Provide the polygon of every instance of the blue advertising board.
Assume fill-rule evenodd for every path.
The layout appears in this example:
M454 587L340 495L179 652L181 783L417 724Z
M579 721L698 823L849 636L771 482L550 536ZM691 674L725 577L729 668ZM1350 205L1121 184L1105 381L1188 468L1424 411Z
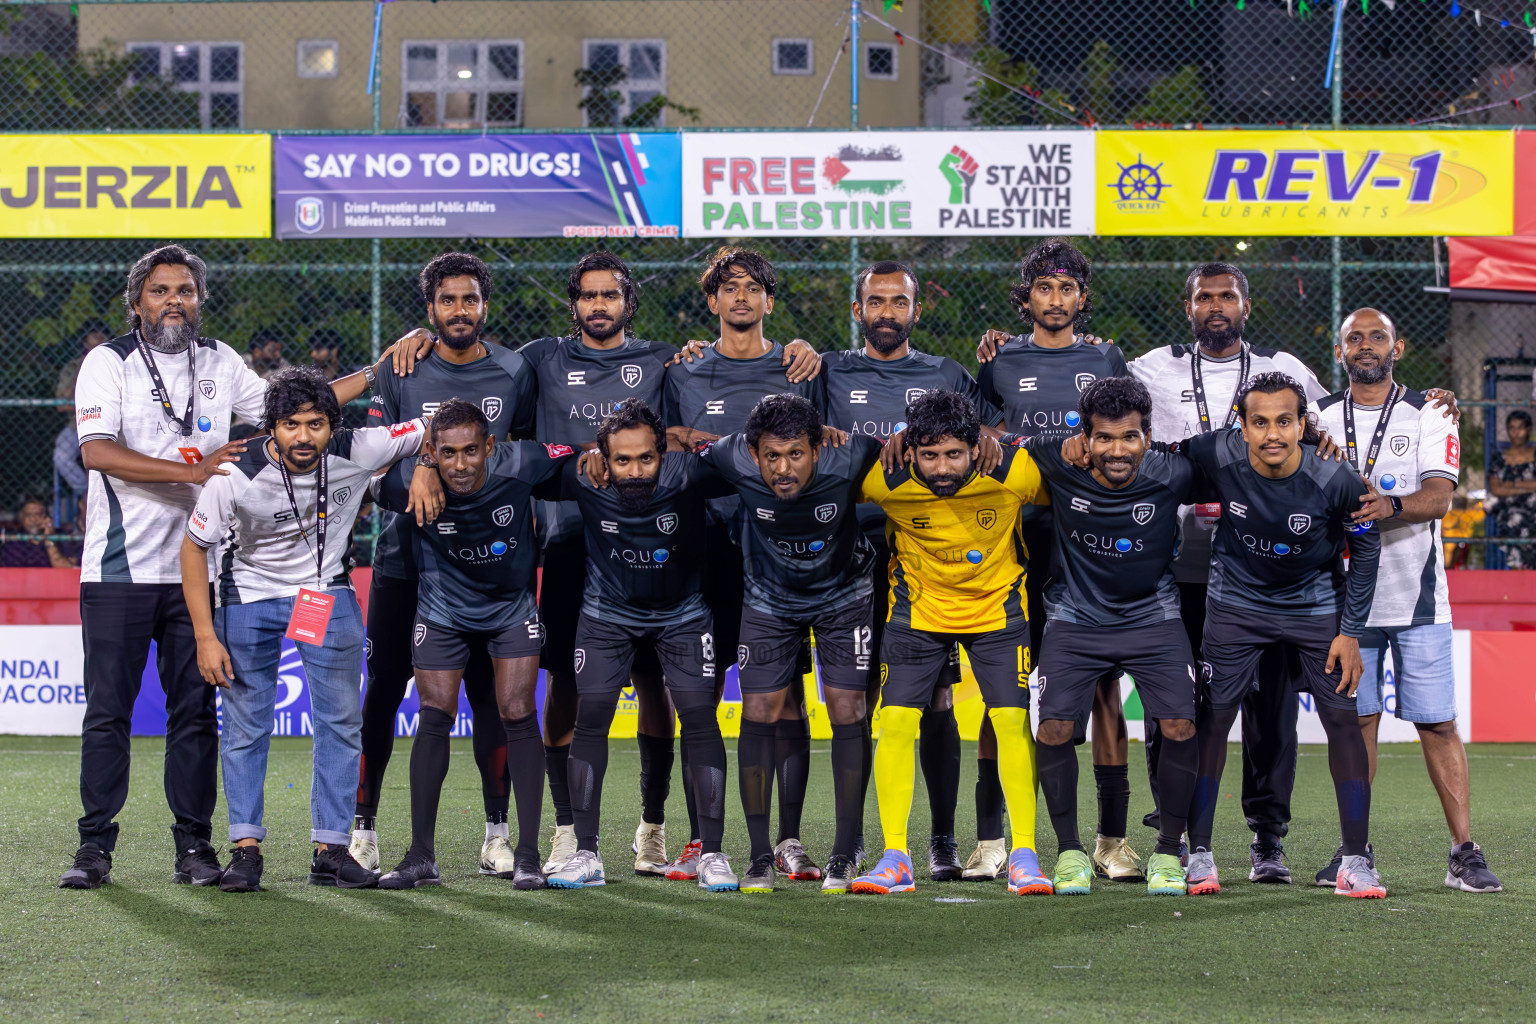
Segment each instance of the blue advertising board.
M681 138L675 134L624 133L608 134L309 136L274 138L275 234L279 239L419 237L448 238L614 237L627 238L679 237L681 221Z

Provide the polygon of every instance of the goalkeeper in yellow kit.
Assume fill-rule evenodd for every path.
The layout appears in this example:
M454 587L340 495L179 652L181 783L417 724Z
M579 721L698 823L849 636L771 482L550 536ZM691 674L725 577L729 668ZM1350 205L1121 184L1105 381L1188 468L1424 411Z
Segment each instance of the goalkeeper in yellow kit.
M881 648L881 738L874 756L873 770L886 849L876 868L852 882L854 893L911 892L915 881L906 839L914 786L914 742L936 678L953 642L964 646L997 735L999 770L1012 828L1009 880L1010 892L1051 894L1053 885L1041 872L1034 848L1036 801L1034 750L1029 721L1029 642L1024 591L1024 557L1015 531L1021 504L1048 503L1038 469L1025 450L1005 445L1001 464L987 476L976 473L981 420L969 400L956 392L936 388L921 395L909 407L904 443L912 458L909 466L890 473L877 464L863 480L863 500L876 502L885 510L890 551L890 609Z

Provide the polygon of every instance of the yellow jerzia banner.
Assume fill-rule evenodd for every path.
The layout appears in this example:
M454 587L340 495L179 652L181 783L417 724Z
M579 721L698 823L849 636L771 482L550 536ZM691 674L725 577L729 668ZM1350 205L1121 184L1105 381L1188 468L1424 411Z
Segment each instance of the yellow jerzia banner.
M1097 232L1108 235L1504 235L1512 232L1514 176L1513 133L1506 131L1102 131L1097 140Z
M271 138L263 134L209 135L91 135L0 135L0 237L57 238L265 238L271 235Z

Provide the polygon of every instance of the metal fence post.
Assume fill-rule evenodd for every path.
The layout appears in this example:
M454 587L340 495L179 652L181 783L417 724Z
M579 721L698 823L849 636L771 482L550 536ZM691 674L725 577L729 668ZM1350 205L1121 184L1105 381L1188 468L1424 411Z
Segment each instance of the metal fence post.
M1341 325L1343 300L1342 289L1342 241L1338 235L1331 238L1331 264L1330 279L1331 301L1331 325L1335 338ZM1338 44L1334 49L1331 82L1331 106L1332 126L1336 131L1342 127L1342 87L1341 80L1343 59L1343 27L1342 6L1345 0L1336 0L1340 5L1338 28ZM1342 370L1337 360L1330 360L1330 385L1336 391L1343 387Z
M370 341L371 359L376 363L381 351L381 239L372 238L370 248ZM381 122L382 52L375 64L371 86L372 129L375 134L380 132ZM377 11L377 17L382 17L382 6Z

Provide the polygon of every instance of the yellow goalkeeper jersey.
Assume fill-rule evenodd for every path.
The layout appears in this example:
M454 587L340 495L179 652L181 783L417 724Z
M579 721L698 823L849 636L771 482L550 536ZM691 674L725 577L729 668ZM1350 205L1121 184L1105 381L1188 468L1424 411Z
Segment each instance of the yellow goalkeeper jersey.
M889 567L891 596L888 620L931 632L970 633L991 631L1025 618L1023 551L1016 532L1021 504L1049 504L1038 468L1025 449L1005 446L1003 463L989 476L973 476L951 497L936 496L908 467L887 475L877 462L863 481L863 499L878 503L885 511L887 540L892 554Z

